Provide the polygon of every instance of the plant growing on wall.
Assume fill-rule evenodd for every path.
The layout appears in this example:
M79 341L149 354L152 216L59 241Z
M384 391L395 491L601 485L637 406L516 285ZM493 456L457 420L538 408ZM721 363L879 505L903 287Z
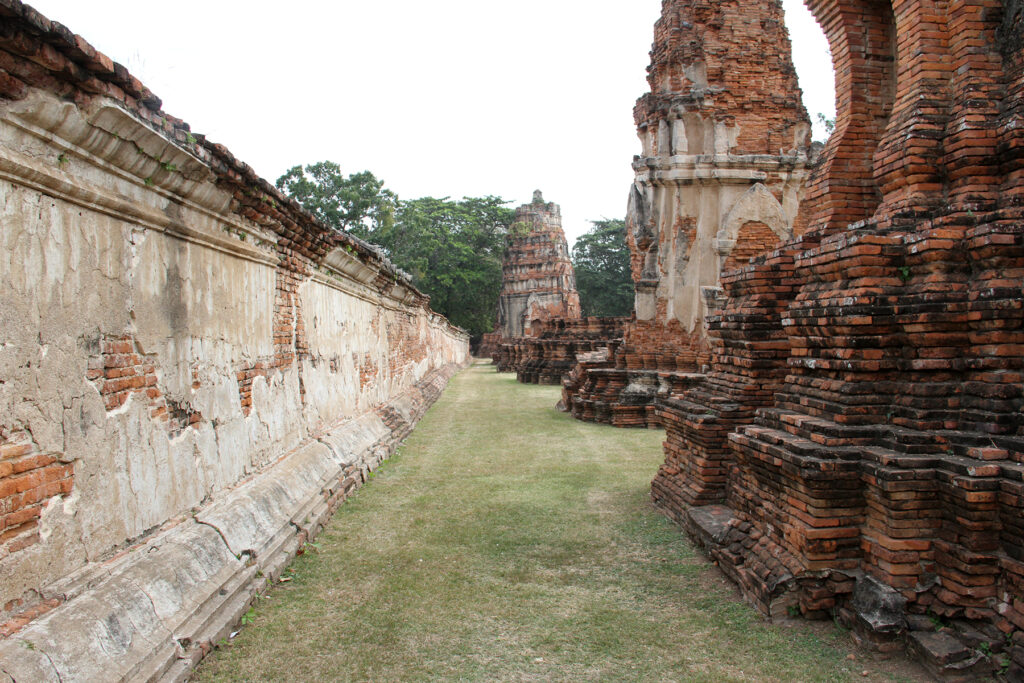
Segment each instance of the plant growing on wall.
M339 165L330 161L322 161L310 165L293 167L276 180L276 186L326 224L364 239L372 239L372 235L391 225L398 200L397 195L384 187L384 181L377 178L368 170L344 176Z

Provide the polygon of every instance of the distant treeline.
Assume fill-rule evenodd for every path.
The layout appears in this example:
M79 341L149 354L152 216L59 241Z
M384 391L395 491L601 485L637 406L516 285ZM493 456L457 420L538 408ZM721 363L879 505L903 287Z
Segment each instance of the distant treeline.
M324 161L302 167L294 166L277 180L277 186L328 225L380 246L394 264L411 275L415 286L431 297L431 308L476 337L493 330L502 275L502 260L514 211L506 206L510 202L496 196L457 199L427 197L402 201L368 170L345 176L336 162ZM584 315L609 316L628 315L634 306L623 220L593 220L593 228L577 240L572 255Z

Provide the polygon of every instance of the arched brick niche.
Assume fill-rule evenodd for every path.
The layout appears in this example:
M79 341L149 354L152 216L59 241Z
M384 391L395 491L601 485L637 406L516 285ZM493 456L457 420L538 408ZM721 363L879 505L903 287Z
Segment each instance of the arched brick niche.
M812 227L834 230L871 216L881 201L881 194L873 173L873 160L890 115L896 92L895 19L889 0L804 0L829 40L836 77L836 126L823 152L821 163L811 179L807 192L807 213Z
M780 242L779 236L766 224L758 221L751 221L746 223L740 228L735 245L730 252L722 267L722 272L727 272L747 264L751 258L768 252Z
M910 223L929 216L990 210L1000 206L1005 178L1017 168L1006 169L1007 152L1020 145L1006 138L1019 139L1019 107L1014 107L1014 63L1020 52L1012 46L1020 27L1020 3L995 0L804 0L829 39L836 76L837 125L808 188L805 212L811 227L833 231L867 218Z
M747 264L751 258L765 253L773 249L783 240L790 238L793 234L782 206L764 184L758 183L750 188L733 206L724 218L716 239L716 247L721 259L720 273L724 273Z

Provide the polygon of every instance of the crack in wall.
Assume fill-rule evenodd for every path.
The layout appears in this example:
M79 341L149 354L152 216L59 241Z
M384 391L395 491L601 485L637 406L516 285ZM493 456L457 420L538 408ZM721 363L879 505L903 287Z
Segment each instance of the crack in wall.
M238 560L244 562L243 556L252 551L244 551L240 554L236 554L231 548L231 546L223 532L215 525L197 518L193 516L193 520L198 524L207 526L214 530L221 539L229 553Z
M63 683L63 678L60 671L57 667L50 655L44 650L39 649L38 651L46 658L52 668L54 673L57 677L58 683Z

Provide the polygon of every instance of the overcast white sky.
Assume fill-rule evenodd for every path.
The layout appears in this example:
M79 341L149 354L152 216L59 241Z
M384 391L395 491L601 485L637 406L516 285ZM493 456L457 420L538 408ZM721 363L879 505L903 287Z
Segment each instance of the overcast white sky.
M569 242L589 227L588 219L624 217L633 154L640 152L631 115L634 101L647 90L646 68L661 0L519 0L515 3L480 0L291 0L177 0L171 4L131 0L27 0L39 11L87 38L97 49L124 64L164 101L164 110L189 122L195 131L224 144L271 183L291 166L328 159L338 162L347 174L368 168L403 198L498 195L519 204L529 201L535 188L560 205ZM800 0L784 0L805 102L813 120L818 111L834 116L833 78L825 39Z

